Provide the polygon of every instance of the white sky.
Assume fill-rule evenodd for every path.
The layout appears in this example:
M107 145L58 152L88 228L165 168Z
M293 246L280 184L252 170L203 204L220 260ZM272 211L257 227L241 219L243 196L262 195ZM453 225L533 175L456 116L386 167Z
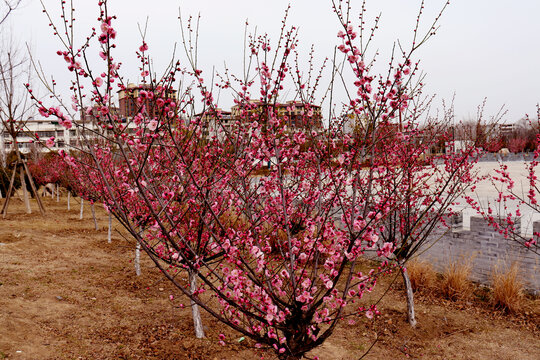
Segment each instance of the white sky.
M442 17L438 33L416 54L421 60L421 68L426 74L426 93L437 95L439 105L442 99L449 100L456 94L455 106L457 119L473 118L484 97L488 99L485 114L494 115L503 104L508 111L504 120L512 123L527 114L536 115L536 103L540 101L540 20L540 0L454 0ZM276 41L285 9L290 1L292 7L289 24L299 26L301 49L306 55L311 44L315 44L316 56L319 64L326 57L332 57L334 46L340 43L336 35L340 29L329 0L227 0L176 1L172 0L109 0L110 8L118 17L116 24L119 48L115 57L124 63L124 69L133 83L137 81L137 63L135 52L140 43L137 23L143 24L149 18L147 39L157 68L169 61L174 43L181 44L178 10L180 5L184 16L201 14L199 57L206 74L214 67L222 71L224 60L233 72L241 70L245 19L260 33L267 33ZM25 6L11 15L7 29L11 29L20 43L28 42L45 70L56 78L60 87L66 86L70 73L65 70L65 62L55 54L60 46L53 36L38 0L25 0ZM380 64L386 64L388 52L395 40L410 41L419 5L418 0L367 0L368 15L372 18L382 11L380 29L373 45L381 51ZM74 0L79 34L87 34L91 26L99 27L96 20L98 13L97 0ZM443 4L442 0L427 0L423 25L428 26ZM45 5L52 11L58 12L59 0L44 0ZM224 96L222 107L230 107L230 100ZM352 0L353 4L360 4L360 0Z

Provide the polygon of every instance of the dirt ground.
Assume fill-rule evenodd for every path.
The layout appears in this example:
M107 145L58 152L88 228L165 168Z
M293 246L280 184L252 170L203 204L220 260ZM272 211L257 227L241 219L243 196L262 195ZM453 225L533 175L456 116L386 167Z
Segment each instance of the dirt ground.
M207 316L203 316L207 339L194 339L189 309L179 307L184 300L143 255L142 276L136 277L133 264L134 244L115 231L111 244L107 243L107 217L100 206L96 206L100 229L96 232L87 203L83 220L79 220L79 205L73 199L71 211L67 211L65 197L59 203L48 197L44 202L48 213L43 218L33 202L33 214L25 215L21 200L12 201L7 219L0 219L0 359L276 359L272 353L254 349L250 340L239 341L240 336ZM343 324L325 344L310 355L317 355L321 359L358 359L374 344L366 359L540 359L540 302L531 299L520 315L509 316L491 309L486 301L476 297L458 302L450 302L433 295L418 295L417 300L418 327L413 330L405 323L403 295L395 285L379 304L382 315L375 321L363 319L354 325ZM227 334L227 345L218 345L219 333ZM177 297L172 301L168 298L171 294Z

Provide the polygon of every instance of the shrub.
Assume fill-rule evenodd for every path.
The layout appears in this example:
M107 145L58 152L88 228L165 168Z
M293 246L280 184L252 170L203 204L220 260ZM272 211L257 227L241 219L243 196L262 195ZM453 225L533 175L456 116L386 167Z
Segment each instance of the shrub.
M519 275L519 269L517 264L513 264L510 268L503 272L499 267L495 268L492 274L492 282L493 286L492 301L495 307L510 313L515 313L519 311L522 305L523 300L524 288L523 283Z

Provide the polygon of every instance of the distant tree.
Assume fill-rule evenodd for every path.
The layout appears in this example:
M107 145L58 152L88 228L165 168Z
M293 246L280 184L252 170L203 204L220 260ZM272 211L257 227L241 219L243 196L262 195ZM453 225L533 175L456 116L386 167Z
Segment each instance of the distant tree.
M491 139L486 143L485 150L491 153L496 153L504 147L504 140L502 137L498 136L492 139Z
M31 212L26 183L27 178L34 196L36 193L31 176L23 157L20 151L17 139L25 130L26 123L32 114L33 106L28 92L24 86L28 86L31 76L31 65L27 58L17 47L12 38L5 42L1 44L2 51L0 55L0 124L3 128L3 132L9 134L13 146L13 150L16 157L16 161L14 165L10 183L13 184L17 171L19 175L24 196L27 214ZM9 201L12 191L8 188L2 211L4 217L7 212ZM36 196L40 210L44 212L40 199Z
M3 0L0 4L0 25L4 23L11 13L16 9L17 9L22 2L22 0Z
M523 152L528 142L527 138L519 137L515 137L510 139L509 139L507 147L512 153L519 153Z

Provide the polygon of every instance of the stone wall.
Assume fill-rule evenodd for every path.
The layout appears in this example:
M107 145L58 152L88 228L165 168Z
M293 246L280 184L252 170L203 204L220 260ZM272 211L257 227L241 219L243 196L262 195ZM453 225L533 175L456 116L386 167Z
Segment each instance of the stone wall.
M471 280L490 285L493 271L496 265L505 270L514 263L518 264L521 276L528 290L536 294L540 294L540 254L540 247L537 243L535 247L536 253L510 239L506 239L491 227L482 217L470 217L470 229L463 229L463 217L457 217L452 220L452 229L439 229L433 232L429 240L419 252L420 257L432 263L437 271L442 272L451 261L470 261L472 267ZM540 232L540 222L534 222L533 227L534 232Z

